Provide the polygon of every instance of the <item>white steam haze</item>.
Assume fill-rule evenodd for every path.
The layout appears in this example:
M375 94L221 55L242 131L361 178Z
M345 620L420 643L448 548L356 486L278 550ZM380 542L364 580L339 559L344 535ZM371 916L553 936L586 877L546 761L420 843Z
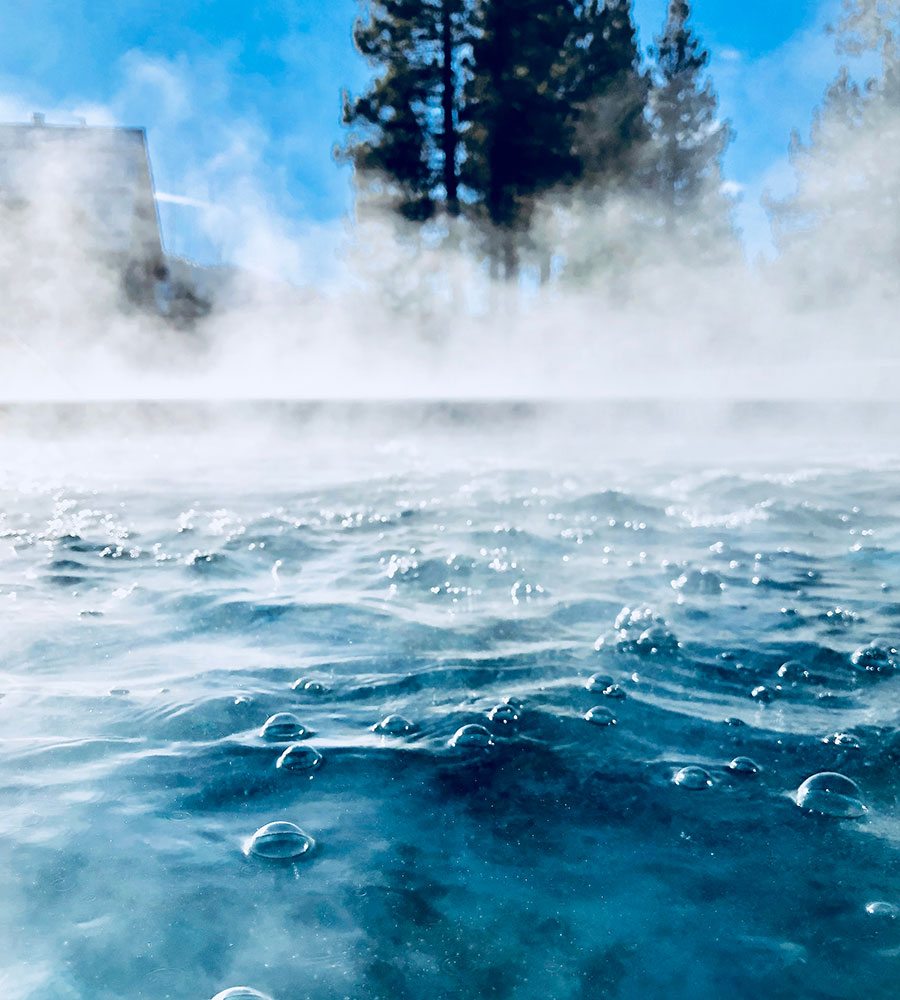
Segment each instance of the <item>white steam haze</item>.
M820 165L810 191L844 206L814 249L747 263L741 254L716 254L702 263L684 253L690 237L636 231L631 220L654 209L616 201L574 203L567 192L550 197L539 211L536 235L567 233L567 254L614 261L580 284L555 282L542 289L527 266L519 288L493 287L471 254L432 249L378 216L310 223L282 198L265 160L269 143L264 122L225 113L230 73L227 57L197 66L132 53L126 60L122 92L107 106L37 107L27 95L0 99L0 120L27 121L34 109L46 112L48 122L147 126L152 160L158 137L175 138L182 167L178 185L158 183L159 204L177 207L223 264L213 278L222 289L212 315L185 332L152 315L120 309L116 275L106 272L81 250L77 225L57 197L70 181L71 163L47 161L29 180L37 208L27 227L3 225L0 234L4 310L0 330L0 398L7 400L222 399L360 399L833 398L888 397L900 372L900 347L893 327L898 300L889 282L867 280L896 262L897 224L861 194L854 165L863 158L893 180L900 116L882 122L878 133L850 131L832 138L839 155ZM197 128L215 137L213 154L200 156L189 141ZM815 59L834 42L816 35ZM836 276L849 273L853 275L835 298ZM744 191L739 217L746 218L745 202L759 191ZM734 75L749 69L734 58Z

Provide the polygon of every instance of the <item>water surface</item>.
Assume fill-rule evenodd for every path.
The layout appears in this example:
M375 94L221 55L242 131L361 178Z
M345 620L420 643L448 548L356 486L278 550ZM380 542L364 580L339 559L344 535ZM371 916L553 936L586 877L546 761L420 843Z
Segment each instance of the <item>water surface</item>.
M539 408L417 408L382 422L377 407L279 413L272 433L244 436L245 416L138 420L134 412L6 413L7 471L0 484L0 602L5 610L0 675L0 980L4 996L26 1000L202 1000L244 983L279 1000L484 997L535 1000L894 996L900 949L900 816L897 805L900 588L900 470L888 438L876 456L853 443L870 437L836 417L808 448L780 448L783 411L758 419L743 444L706 449L702 416L673 422L636 406L622 429L609 409L563 421ZM866 812L850 818L798 808L796 790L816 772L837 772L857 783ZM264 858L248 842L267 823L295 823L312 843L302 850L283 827ZM293 713L303 728L262 731L276 713ZM840 437L840 455L821 446Z

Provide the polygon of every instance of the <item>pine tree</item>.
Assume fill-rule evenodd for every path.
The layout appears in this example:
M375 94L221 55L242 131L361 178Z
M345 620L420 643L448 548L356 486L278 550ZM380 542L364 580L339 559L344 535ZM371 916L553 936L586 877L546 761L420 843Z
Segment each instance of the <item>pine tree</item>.
M614 186L633 190L641 185L641 168L649 135L646 114L649 80L642 69L636 29L632 20L630 0L589 0L575 5L573 30L566 47L568 68L567 81L572 126L575 136L575 152L579 162L579 179L583 185L608 189Z
M646 185L646 166L650 138L647 117L649 77L642 67L636 29L632 19L630 0L579 0L572 4L572 28L565 52L568 111L578 166L576 184L559 191L540 216L546 252L555 256L558 276L568 284L584 285L602 278L621 288L620 276L632 267L639 242L635 227L635 199ZM550 274L549 260L542 265L542 279Z
M650 99L654 146L650 188L658 201L661 224L669 235L677 234L685 252L708 256L736 246L730 218L731 202L723 193L722 156L733 135L730 124L718 119L718 101L709 79L702 79L710 57L689 26L690 8L684 0L671 0L663 32L655 40L656 78Z
M361 194L387 204L406 219L423 223L442 209L455 216L459 211L459 120L463 50L468 41L467 0L374 0L353 28L356 47L379 73L365 95L345 99L344 124L354 130L339 155L353 163L357 173L357 184Z
M521 245L527 233L536 199L554 186L574 178L578 172L563 55L572 28L571 6L562 0L480 0L472 48L472 72L465 89L465 156L461 175L470 196L472 212L489 234L489 251L493 272L512 280L518 272Z

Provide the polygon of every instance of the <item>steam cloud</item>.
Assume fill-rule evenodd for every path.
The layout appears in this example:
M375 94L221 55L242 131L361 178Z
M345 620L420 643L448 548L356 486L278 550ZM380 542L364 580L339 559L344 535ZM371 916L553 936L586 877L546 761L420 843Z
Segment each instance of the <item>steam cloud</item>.
M535 271L516 288L494 287L470 254L431 247L379 216L302 226L274 210L265 172L266 135L258 122L212 119L221 139L213 157L184 164L183 183L160 201L190 203L196 227L230 264L202 278L217 298L213 314L190 331L178 330L153 313L122 310L119 277L84 252L78 222L58 194L71 186L71 163L49 160L30 172L33 212L14 225L6 207L0 233L0 264L4 309L0 338L0 398L17 399L212 398L366 398L845 397L889 392L900 357L890 333L895 295L868 280L895 258L896 228L885 222L880 201L869 204L859 189L853 163L876 162L888 175L894 149L869 132L849 131L830 137L839 155L817 167L823 199L847 206L815 249L748 266L738 254L698 263L685 257L683 244L664 233L635 235L631 220L646 209L611 197L601 204L576 203L563 191L541 206L536 234L567 230L569 252L610 259L582 284L539 285ZM133 55L126 93L153 92L161 115L183 131L199 114L183 66ZM109 108L77 108L92 125L120 121L125 93ZM24 104L7 99L0 104L5 120L26 120ZM837 300L820 297L839 275L849 275ZM227 65L210 69L214 87L227 87ZM881 134L900 134L900 114L883 122ZM48 120L72 120L68 115L47 108Z

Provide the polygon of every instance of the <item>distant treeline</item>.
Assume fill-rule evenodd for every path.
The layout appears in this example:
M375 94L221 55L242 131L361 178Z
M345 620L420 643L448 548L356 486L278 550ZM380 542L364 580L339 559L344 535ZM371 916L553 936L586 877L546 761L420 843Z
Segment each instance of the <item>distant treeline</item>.
M385 210L426 246L449 245L489 262L492 276L515 280L524 265L542 276L587 281L600 270L677 250L688 261L739 259L739 241L732 223L733 201L722 178L722 156L734 132L719 115L717 97L706 71L709 55L693 31L688 3L674 0L646 59L642 58L629 0L362 0L362 14L354 28L355 44L374 69L374 79L365 94L345 97L344 118L349 137L338 154L355 166L358 210ZM845 69L828 91L806 145L796 134L790 147L799 185L795 196L767 204L779 250L806 274L810 295L820 295L873 276L872 251L877 248L885 273L895 275L900 237L900 191L896 181L900 142L900 2L896 0L844 0L842 19L832 28L839 50L851 56L874 53L881 63L877 75L859 86Z

